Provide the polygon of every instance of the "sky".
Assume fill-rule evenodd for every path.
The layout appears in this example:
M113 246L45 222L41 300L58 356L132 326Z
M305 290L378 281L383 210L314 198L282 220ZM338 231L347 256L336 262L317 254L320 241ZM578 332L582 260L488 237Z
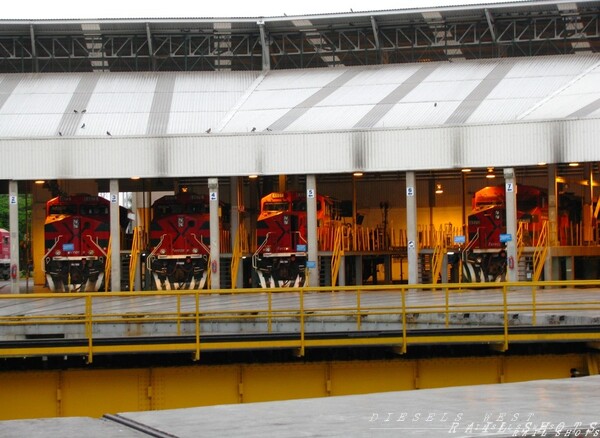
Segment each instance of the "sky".
M307 15L327 13L375 11L382 10L493 3L506 3L506 0L489 1L471 0L450 1L446 0L301 0L294 1L256 0L220 0L173 1L161 0L104 0L100 1L84 0L10 0L4 2L0 16L0 20L13 19L29 19L33 20L48 19L124 18L198 18L221 17L225 18L244 17L262 17L290 15Z

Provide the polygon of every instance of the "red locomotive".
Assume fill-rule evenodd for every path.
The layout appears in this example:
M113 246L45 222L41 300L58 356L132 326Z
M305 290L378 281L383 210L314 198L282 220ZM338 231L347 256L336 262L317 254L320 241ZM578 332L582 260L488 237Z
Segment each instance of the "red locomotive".
M469 239L474 248L484 249L493 248L501 248L505 246L500 241L500 234L506 233L505 186L491 186L482 189L475 193L472 202L473 210L468 219L468 227ZM526 224L527 230L524 236L525 245L536 245L535 240L542 228L544 222L548 220L548 213L547 192L540 188L518 184L516 196L517 221Z
M262 198L260 214L257 220L257 242L258 248L253 256L253 267L261 287L278 287L287 286L298 287L304 284L306 277L307 247L307 228L306 195L302 193L291 192L272 193ZM338 219L339 213L336 202L328 197L317 194L317 223L319 227L328 225L333 221Z
M99 291L103 282L106 259L110 235L110 202L102 197L83 194L70 196L58 196L48 201L46 207L45 234L45 248L44 267L48 287L53 291Z
M5 229L0 228L0 277L7 281L10 277L10 233Z
M152 206L153 215L149 234L151 250L147 260L147 268L151 270L157 290L185 289L202 289L206 286L208 260L210 253L210 225L209 202L207 197L187 192L181 192L175 195L167 195L155 201ZM225 221L221 220L221 228Z

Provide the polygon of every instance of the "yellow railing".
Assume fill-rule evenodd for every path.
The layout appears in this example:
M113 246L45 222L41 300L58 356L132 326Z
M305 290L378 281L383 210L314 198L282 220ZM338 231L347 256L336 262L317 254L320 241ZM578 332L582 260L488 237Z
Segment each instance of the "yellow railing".
M108 291L110 286L112 262L111 260L112 256L112 237L113 236L109 237L108 245L106 254L105 271L104 281L105 285L105 292L107 292Z
M137 264L139 259L139 255L144 246L143 228L138 227L133 228L133 236L132 245L129 263L129 290L133 292L135 285L135 280L137 268Z
M437 284L442 269L444 256L446 253L446 249L443 241L441 241L435 246L432 258L432 284Z
M548 223L546 220L543 224L537 243L533 256L533 267L534 271L532 281L538 281L541 277L548 250Z
M341 261L344 254L344 250L342 244L343 233L345 227L339 226L335 234L335 238L332 258L331 263L331 270L332 286L336 285L340 267Z
M233 289L237 288L237 284L238 272L241 258L243 253L242 250L242 241L244 238L245 231L243 226L239 226L237 234L234 241L234 245L232 250L231 269L231 288Z
M517 234L517 264L520 259L523 253L524 249L524 232L525 224L524 222L520 222L518 223Z
M197 360L202 351L226 349L295 348L302 352L306 348L353 346L396 346L404 353L409 346L446 342L498 344L505 350L511 342L546 342L553 341L600 342L599 322L594 318L600 310L600 284L595 281L513 283L470 283L467 290L461 284L444 284L442 293L430 293L432 285L401 285L310 288L166 291L139 292L16 294L0 295L0 339L10 335L11 345L0 344L0 357L42 355L84 354L91 363L94 355L143 352L191 352ZM18 344L19 335L24 341L30 327L36 327L36 332L68 330L71 343ZM220 326L226 334L228 322L243 327L248 325L253 337L214 339ZM583 326L576 330L546 330L561 324L557 315L577 321L586 315L592 328ZM283 338L268 336L280 325L285 332L297 334ZM483 314L496 316L486 319L484 332L478 324ZM107 343L105 327L118 335ZM348 323L348 334L340 333L340 322ZM315 333L326 333L329 322L331 336L311 336ZM161 335L160 340L145 342L148 336ZM51 300L52 306L39 306L43 299ZM539 327L545 330L542 339L534 328ZM204 334L210 327L210 341L205 342ZM379 324L383 320L389 328L382 330ZM336 294L335 302L328 297L333 290ZM435 333L423 333L435 325ZM453 330L446 334L439 326ZM322 300L317 299L320 294L325 294ZM511 330L518 324L519 331Z

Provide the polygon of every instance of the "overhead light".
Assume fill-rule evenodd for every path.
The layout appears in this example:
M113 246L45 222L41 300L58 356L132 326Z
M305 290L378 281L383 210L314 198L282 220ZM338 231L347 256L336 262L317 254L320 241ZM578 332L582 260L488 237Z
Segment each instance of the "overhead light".
M187 193L188 191L188 187L186 186L181 186L180 189L181 193Z
M572 162L568 164L570 168L571 167L578 167L579 165L579 163L577 162Z
M43 180L37 180L36 179L35 184L40 185L42 185L46 182Z
M491 179L495 178L494 169L493 167L489 167L488 169L488 173L486 174L486 178Z
M465 173L471 172L471 169L469 168L464 168L460 170Z
M363 176L363 172L357 171L358 172L354 172L353 175L353 176L357 177L361 177Z
M544 166L548 164L545 162L538 162L537 165L540 166Z
M258 175L254 174L250 175L247 177L250 179L257 179L258 177Z
M442 194L443 192L443 188L441 184L437 183L435 189L435 193L438 194Z
M138 176L133 176L129 179L134 180L138 180L141 178Z

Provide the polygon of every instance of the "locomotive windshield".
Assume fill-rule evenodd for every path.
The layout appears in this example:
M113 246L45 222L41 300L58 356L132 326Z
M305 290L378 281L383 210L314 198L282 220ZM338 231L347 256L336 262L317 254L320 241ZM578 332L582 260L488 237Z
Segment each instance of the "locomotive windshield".
M292 210L295 211L306 211L307 207L306 202L305 200L294 200L292 204Z
M54 204L56 205L51 205L49 208L49 214L54 215L72 215L77 214L77 205L71 204L66 205L62 204Z
M265 211L288 211L289 207L289 203L287 202L266 202L263 207L264 212Z
M80 208L80 214L85 215L92 216L107 215L109 214L109 210L107 206L97 205L82 205Z

